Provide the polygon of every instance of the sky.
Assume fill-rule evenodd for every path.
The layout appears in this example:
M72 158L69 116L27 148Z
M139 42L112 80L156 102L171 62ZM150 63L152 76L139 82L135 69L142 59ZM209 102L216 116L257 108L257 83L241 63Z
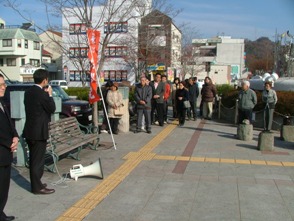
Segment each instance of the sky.
M195 37L206 38L222 35L231 36L234 38L247 38L251 40L255 40L260 37L264 36L274 40L275 31L281 34L289 30L294 36L294 0L166 0L176 9L182 9L181 13L174 18L174 23L180 27L184 23L194 29L197 34ZM43 27L47 27L48 21L46 16L44 4L39 0L18 0L21 10L24 15L32 20L37 24ZM13 25L22 24L25 20L11 8L2 7L5 0L0 0L0 18L4 19L7 25ZM57 24L61 24L61 18L51 17L50 21Z

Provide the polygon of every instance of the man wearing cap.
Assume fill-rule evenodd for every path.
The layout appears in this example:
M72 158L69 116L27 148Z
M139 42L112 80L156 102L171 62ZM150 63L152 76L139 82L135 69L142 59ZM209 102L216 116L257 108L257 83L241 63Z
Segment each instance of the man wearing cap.
M243 81L241 87L242 85L242 89L239 93L238 100L239 98L239 112L238 110L239 118L239 124L242 124L245 119L249 120L251 124L252 122L252 115L253 109L257 103L257 97L255 92L251 89L250 88L250 82L248 81Z

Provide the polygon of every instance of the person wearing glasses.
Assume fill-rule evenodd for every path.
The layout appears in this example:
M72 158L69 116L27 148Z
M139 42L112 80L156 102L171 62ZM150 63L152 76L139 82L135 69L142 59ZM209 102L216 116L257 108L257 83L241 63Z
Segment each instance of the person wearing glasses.
M8 196L10 183L11 165L13 157L13 153L17 148L19 137L17 132L15 128L9 115L9 111L4 104L3 99L7 85L5 84L4 77L1 73L0 76L0 132L0 221L10 221L16 218L13 216L8 216L4 213L4 209L8 199Z

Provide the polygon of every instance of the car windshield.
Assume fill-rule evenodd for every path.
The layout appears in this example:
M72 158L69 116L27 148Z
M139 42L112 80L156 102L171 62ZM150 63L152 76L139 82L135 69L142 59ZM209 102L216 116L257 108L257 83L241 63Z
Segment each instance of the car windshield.
M60 82L60 85L63 86L67 86L67 82Z
M61 88L59 87L54 86L52 87L53 91L53 97L59 97L63 100L69 100L70 98L66 92Z

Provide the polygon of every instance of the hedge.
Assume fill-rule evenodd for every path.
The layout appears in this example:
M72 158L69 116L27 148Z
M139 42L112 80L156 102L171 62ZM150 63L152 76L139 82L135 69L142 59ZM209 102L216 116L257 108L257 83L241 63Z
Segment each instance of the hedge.
M276 106L275 111L281 114L286 115L294 116L294 92L290 91L277 91L278 102ZM218 94L222 96L222 104L226 107L230 108L235 106L235 102L238 97L239 90L234 89L232 86L228 85L219 85L218 87L217 85ZM262 93L260 91L256 91L258 102L254 109L256 111L258 111L263 110L264 106L261 96Z

